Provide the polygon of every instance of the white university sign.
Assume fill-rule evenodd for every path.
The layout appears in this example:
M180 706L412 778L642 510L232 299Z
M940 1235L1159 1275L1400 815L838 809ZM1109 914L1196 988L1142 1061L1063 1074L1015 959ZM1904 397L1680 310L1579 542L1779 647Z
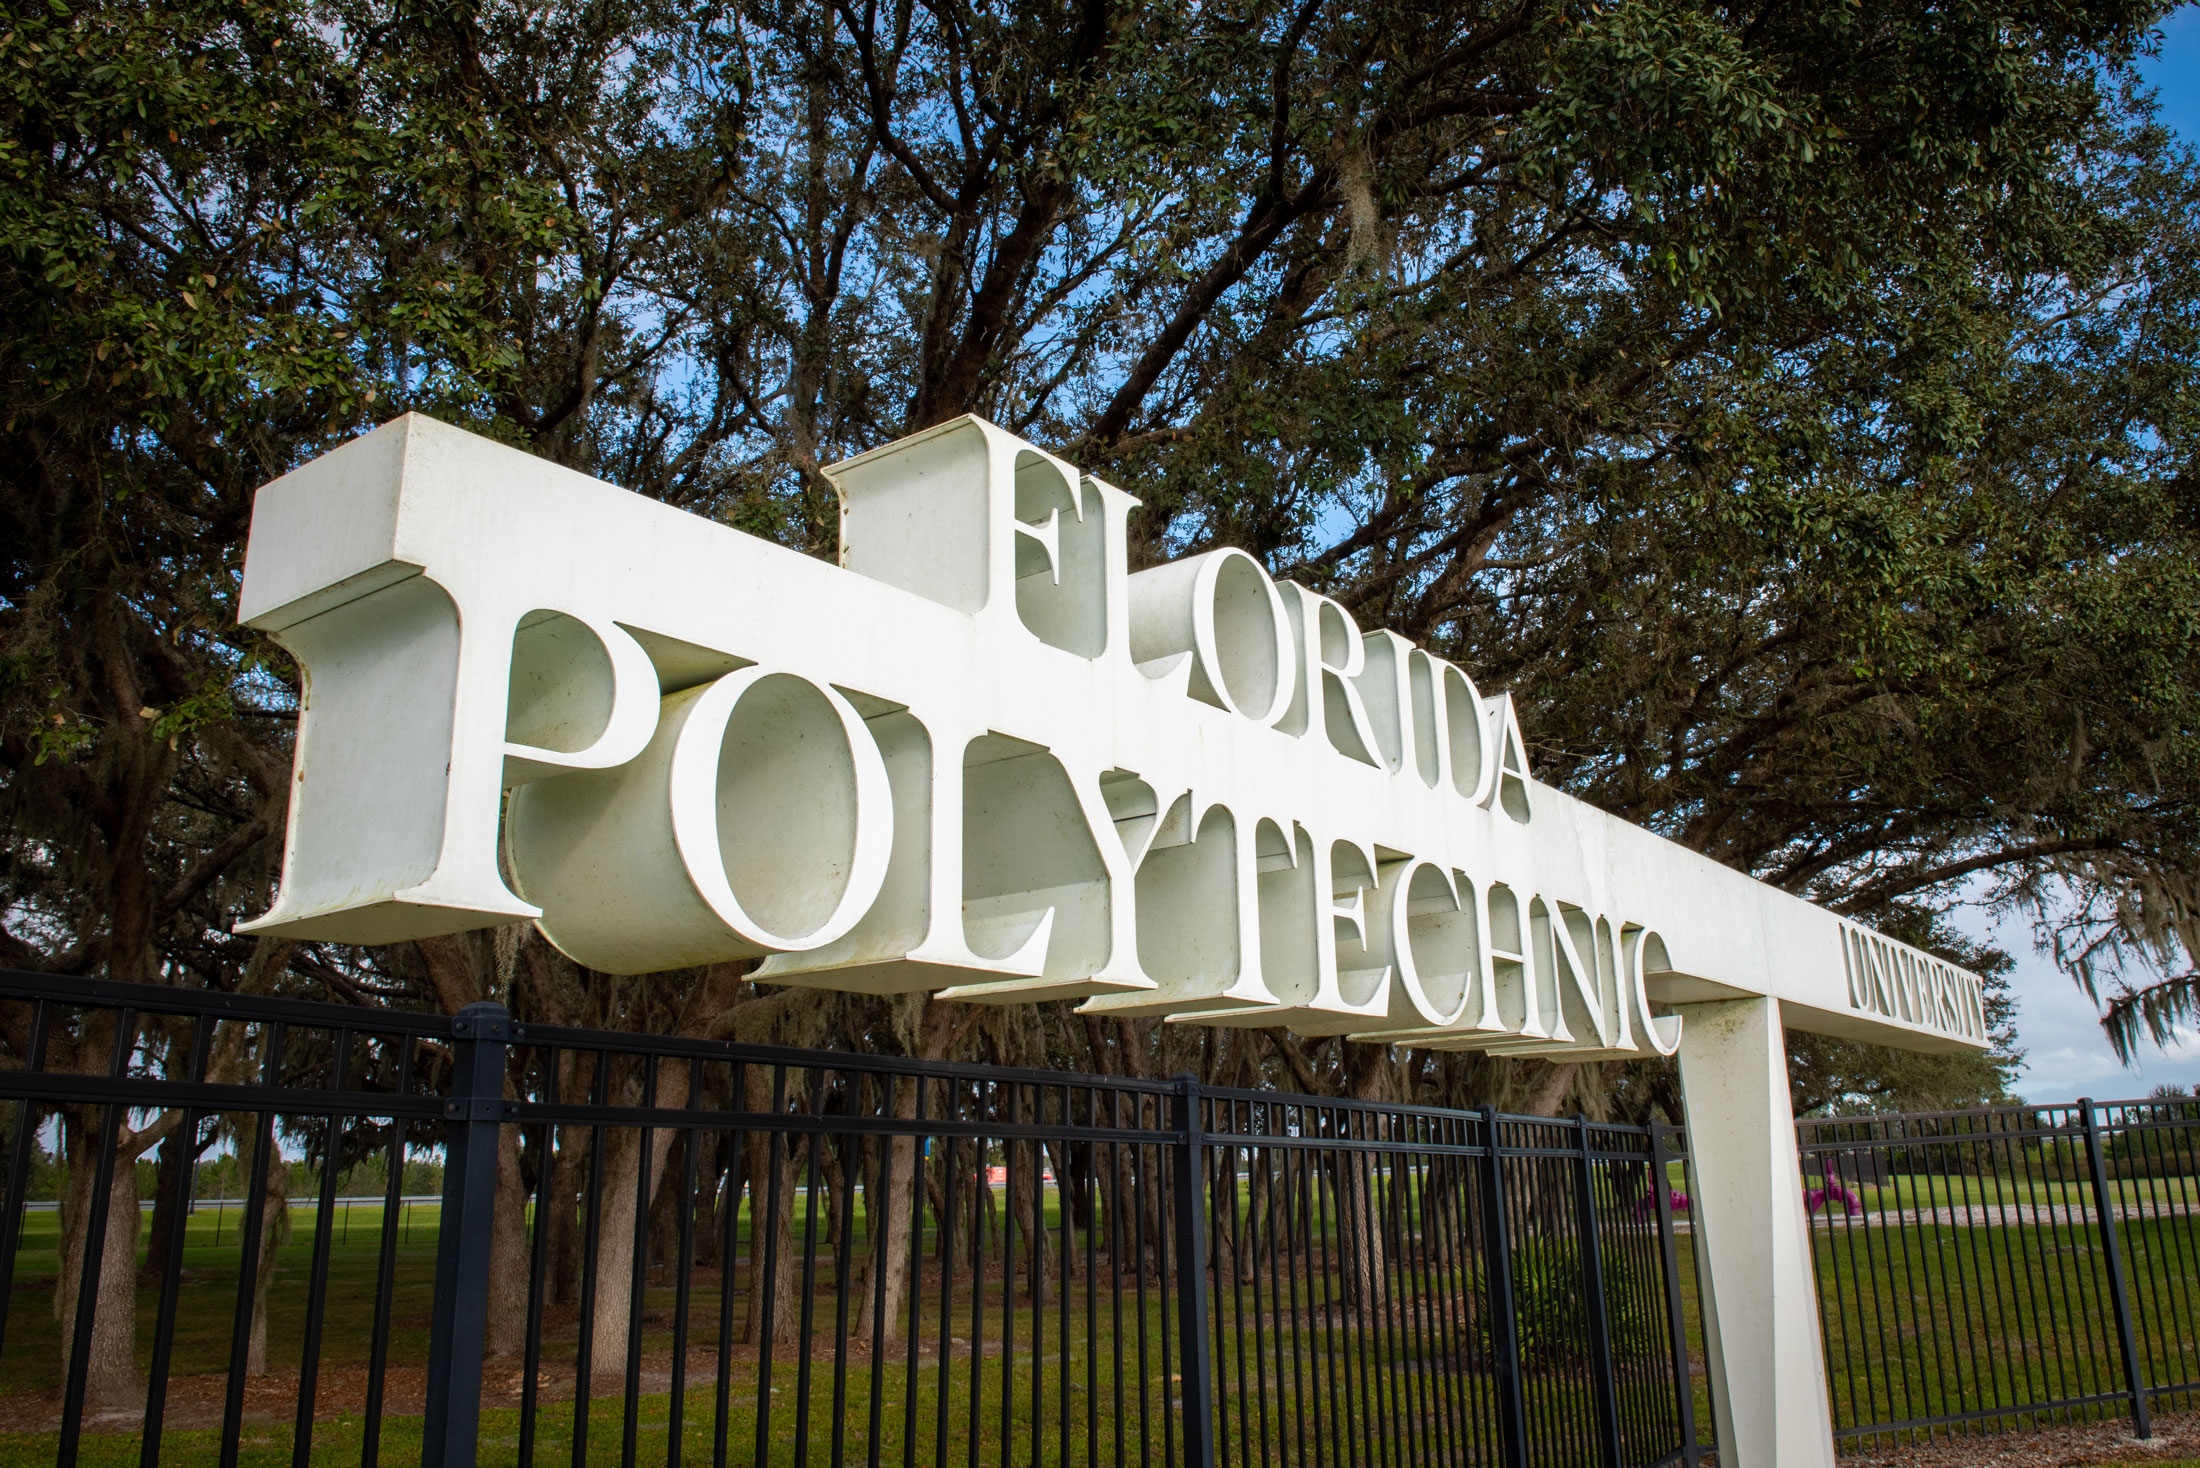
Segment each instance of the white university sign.
M279 898L247 931L374 944L530 919L579 964L622 974L757 957L759 981L980 1002L1082 999L1085 1011L1573 1061L1680 1052L1696 1150L1699 1236L1720 1231L1723 1177L1765 1249L1722 1244L1706 1293L1792 1288L1808 1242L1788 1229L1795 1154L1776 1049L1782 1025L1934 1051L1986 1044L1979 979L1535 782L1511 702L1453 666L1226 548L1130 574L1124 533L1134 497L972 417L840 463L841 563L837 568L416 415L388 424L260 490L255 507L240 614L296 654L306 685ZM1825 1432L1822 1375L1801 1429L1780 1383L1819 1340L1754 1299L1712 1313L1722 1429L1738 1462L1815 1462ZM1703 1111L1710 1091L1764 1137L1720 1152Z

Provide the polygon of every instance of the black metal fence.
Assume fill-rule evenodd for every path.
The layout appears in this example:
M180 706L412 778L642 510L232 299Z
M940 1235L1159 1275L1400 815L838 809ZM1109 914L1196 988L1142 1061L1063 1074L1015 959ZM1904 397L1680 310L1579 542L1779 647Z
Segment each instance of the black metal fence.
M135 1433L140 1461L349 1461L786 1464L1314 1465L1695 1463L1698 1454L1686 1322L1693 1270L1676 1249L1665 1131L1429 1110L1151 1082L516 1025L495 1005L442 1017L8 974L0 977L1 1108L0 1431L71 1466L92 1432ZM439 1162L442 1203L426 1219L404 1182ZM194 1213L198 1180L219 1174L235 1204ZM371 1224L340 1198L382 1197Z
M2172 1098L1801 1122L1801 1150L1814 1209L1814 1247L1836 1428L1840 1438L1884 1441L2125 1414L2142 1437L2156 1405L2191 1407L2200 1382L2200 1101Z

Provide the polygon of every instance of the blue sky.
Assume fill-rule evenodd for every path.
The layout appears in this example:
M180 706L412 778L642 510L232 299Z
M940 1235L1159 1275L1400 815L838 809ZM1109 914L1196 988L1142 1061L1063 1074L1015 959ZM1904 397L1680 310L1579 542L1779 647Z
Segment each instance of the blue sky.
M2183 1043L2164 1050L2148 1046L2131 1069L2120 1066L2098 1027L2095 1009L2065 974L2033 950L2029 928L2021 919L2005 918L1998 923L1988 915L1972 911L1961 925L1978 934L1992 933L2019 961L2012 983L2019 1003L2018 1031L2021 1046L2027 1051L2027 1067L2016 1088L2026 1099L2037 1102L2068 1100L2084 1094L2103 1099L2139 1096L2159 1084L2200 1085L2200 1031L2186 1034ZM2159 91L2163 119L2189 143L2200 145L2200 4L2187 4L2163 23L2160 56L2141 62L2142 73Z
M2141 63L2142 71L2160 92L2164 120L2179 131L2187 141L2200 143L2200 5L2188 4L2172 15L2161 27L2163 39L2159 57Z

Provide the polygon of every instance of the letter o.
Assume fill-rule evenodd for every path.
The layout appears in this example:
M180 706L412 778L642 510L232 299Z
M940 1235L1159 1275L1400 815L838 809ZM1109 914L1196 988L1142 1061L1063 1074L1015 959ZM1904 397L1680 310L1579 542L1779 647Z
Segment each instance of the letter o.
M612 973L640 973L821 947L846 934L875 903L884 881L894 824L888 777L876 742L844 695L791 673L753 666L663 698L656 732L637 759L612 769L578 771L521 785L511 793L505 820L505 857L516 890L543 909L537 926L554 945L584 966Z
M1130 578L1128 603L1133 661L1144 665L1191 655L1188 688L1193 697L1266 726L1276 724L1289 714L1298 685L1296 644L1282 595L1259 562L1242 550L1226 547L1141 572Z
M1201 570L1193 608L1195 645L1201 663L1226 708L1263 725L1273 724L1283 718L1292 703L1296 679L1294 645L1281 595L1262 566L1246 552L1231 549L1215 554Z
M674 839L686 872L704 901L734 932L766 950L805 952L844 937L876 900L884 879L891 842L891 795L883 759L860 716L841 693L793 674L752 667L721 677L690 708L675 744L670 767L669 800Z

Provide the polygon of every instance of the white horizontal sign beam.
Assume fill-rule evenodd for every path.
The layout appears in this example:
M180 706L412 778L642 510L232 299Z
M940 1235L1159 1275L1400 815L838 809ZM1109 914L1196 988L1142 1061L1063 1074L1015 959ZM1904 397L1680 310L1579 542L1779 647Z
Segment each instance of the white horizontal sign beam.
M1533 781L1508 698L1485 698L1467 675L1226 550L1129 575L1124 528L1135 499L971 417L834 467L843 495L843 566L831 566L416 415L392 423L263 488L255 506L241 614L297 654L307 684L281 887L258 931L372 944L527 919L586 966L632 973L753 955L764 980L1000 1002L1082 996L1093 1010L1573 1059L1674 1049L1678 1027L1661 1005L1768 994L1791 1025L1928 1050L1985 1044L1978 979Z

